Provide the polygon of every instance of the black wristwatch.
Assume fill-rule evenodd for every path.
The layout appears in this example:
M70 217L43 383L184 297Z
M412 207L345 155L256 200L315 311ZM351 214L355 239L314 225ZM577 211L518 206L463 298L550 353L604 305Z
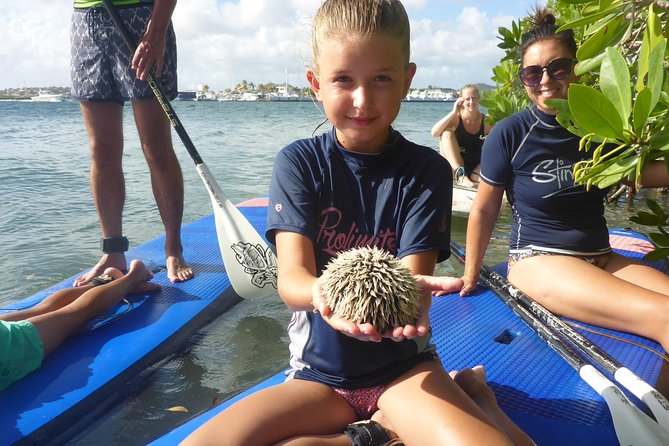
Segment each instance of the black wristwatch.
M128 250L129 246L129 240L124 236L119 237L104 237L100 239L101 250L105 253L111 253L124 252Z

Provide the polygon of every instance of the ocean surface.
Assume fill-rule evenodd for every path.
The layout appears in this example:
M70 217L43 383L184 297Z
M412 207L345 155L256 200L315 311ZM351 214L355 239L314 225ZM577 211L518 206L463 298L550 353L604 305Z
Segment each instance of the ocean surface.
M0 306L14 300L22 299L91 267L99 258L99 228L88 182L89 170L88 142L77 102L35 103L28 101L0 101L0 294ZM184 419L211 406L214 402L235 394L286 366L288 359L286 328L290 314L276 296L270 299L241 302L197 334L183 353L163 364L144 380L133 396L115 407L106 416L71 443L79 445L142 445L168 430ZM174 102L175 109L197 149L228 197L235 203L267 194L275 153L293 140L310 136L324 117L318 106L310 102ZM150 187L148 169L142 155L130 108L126 106L124 115L125 145L124 165L127 194L124 216L124 232L135 245L162 235L163 229ZM430 135L431 126L451 109L451 103L409 103L403 105L395 127L412 141L437 148L437 140ZM173 132L174 144L184 172L185 194L184 225L211 213L209 197L177 135ZM631 201L622 199L607 208L607 216L611 227L631 227L646 232L628 221L629 216L642 209L646 192L641 192ZM486 262L495 263L505 259L510 213L506 205L495 228ZM464 242L466 217L453 216L453 239ZM458 264L445 262L438 267L441 274L460 274ZM185 406L190 413L168 411L173 406ZM669 202L668 195L658 195L665 210Z

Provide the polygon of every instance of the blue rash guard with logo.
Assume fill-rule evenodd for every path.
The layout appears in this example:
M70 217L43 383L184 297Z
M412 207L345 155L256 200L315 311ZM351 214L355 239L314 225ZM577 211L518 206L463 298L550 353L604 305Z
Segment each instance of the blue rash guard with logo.
M532 106L496 123L487 137L483 147L481 166L481 179L489 185L505 188L508 198L513 210L513 220L510 238L510 250L516 250L532 247L566 254L589 255L601 254L610 250L606 221L604 217L604 199L608 189L599 189L593 186L588 192L584 186L574 184L573 167L576 162L592 157L592 152L579 151L579 138L562 127L553 115L549 115Z
M303 234L313 242L319 276L331 258L339 252L360 246L375 246L401 258L407 255L433 250L439 251L439 262L449 257L452 176L449 165L437 151L408 142L398 132L391 129L389 140L380 154L365 154L346 150L337 141L334 130L312 138L295 141L279 152L275 161L269 196L267 237L273 243L277 229ZM291 365L290 377L320 382L332 386L353 389L381 385L391 381L420 362L434 358L434 347L430 342L430 335L400 342L384 338L380 343L359 341L336 331L322 319L321 314L308 311L296 311L289 326Z

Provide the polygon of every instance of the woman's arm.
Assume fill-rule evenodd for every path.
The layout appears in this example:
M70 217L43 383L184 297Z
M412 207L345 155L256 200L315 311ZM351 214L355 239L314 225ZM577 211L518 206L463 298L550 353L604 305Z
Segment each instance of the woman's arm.
M669 165L663 160L656 160L650 162L643 170L639 179L639 186L643 188L648 188L669 187L669 173L668 169Z
M464 100L462 98L458 98L455 102L453 108L450 113L445 116L433 126L431 132L432 136L436 137L440 137L444 131L456 131L459 121L459 115L463 108L463 104Z
M495 187L481 181L473 204L470 210L467 228L466 241L466 257L465 268L463 276L464 285L460 294L463 296L468 294L476 288L481 267L494 225L500 210L504 189L500 187Z

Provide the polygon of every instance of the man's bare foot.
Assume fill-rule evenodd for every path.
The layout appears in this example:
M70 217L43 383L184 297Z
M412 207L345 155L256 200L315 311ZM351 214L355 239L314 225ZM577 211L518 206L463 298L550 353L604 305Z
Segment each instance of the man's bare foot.
M179 255L180 256L167 256L166 263L168 278L173 283L186 281L194 277L193 269L189 266L188 266L183 256Z
M126 270L126 263L125 254L121 252L115 253L104 254L100 260L90 271L83 275L76 278L73 284L74 287L78 287L87 284L91 280L104 272L108 268L116 268L122 272Z

